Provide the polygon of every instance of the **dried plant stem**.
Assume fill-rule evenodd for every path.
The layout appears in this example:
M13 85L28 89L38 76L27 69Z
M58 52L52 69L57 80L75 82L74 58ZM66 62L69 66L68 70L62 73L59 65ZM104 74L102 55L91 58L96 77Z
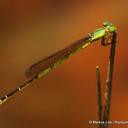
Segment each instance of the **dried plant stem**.
M106 84L105 99L106 101L104 115L104 121L106 122L104 126L104 128L108 128L109 127L107 122L109 119L110 109L111 99L112 85L113 72L114 60L115 53L116 43L116 37L117 35L115 31L113 34L111 47L109 59L108 68L107 77Z
M101 91L101 84L100 75L100 71L99 66L96 66L96 70L97 84L97 92L98 92L97 96L98 100L97 98L98 106L98 121L101 122L102 120L102 104ZM101 128L102 127L101 123L98 123L98 128Z

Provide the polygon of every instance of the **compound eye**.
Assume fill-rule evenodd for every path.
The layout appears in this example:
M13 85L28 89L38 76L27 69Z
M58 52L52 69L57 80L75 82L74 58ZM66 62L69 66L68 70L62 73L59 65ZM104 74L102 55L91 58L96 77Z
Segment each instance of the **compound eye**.
M105 21L104 23L103 21L103 26L108 26L110 24L109 21Z

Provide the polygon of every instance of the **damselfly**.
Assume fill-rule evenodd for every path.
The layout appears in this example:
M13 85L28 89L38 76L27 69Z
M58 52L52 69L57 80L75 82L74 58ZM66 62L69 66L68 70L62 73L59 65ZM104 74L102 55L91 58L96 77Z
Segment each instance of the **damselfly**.
M19 86L15 89L9 93L8 93L0 98L0 104L1 104L6 101L12 96L23 89L28 86L33 82L41 78L57 67L61 64L66 60L72 55L78 51L90 45L94 42L99 39L103 39L102 40L101 44L104 45L109 45L107 44L111 43L111 38L113 34L116 30L116 29L115 25L108 21L104 22L102 27L98 29L97 29L89 34L85 37L79 40L65 48L53 54L38 62L31 66L26 73L27 76L31 78L30 80Z

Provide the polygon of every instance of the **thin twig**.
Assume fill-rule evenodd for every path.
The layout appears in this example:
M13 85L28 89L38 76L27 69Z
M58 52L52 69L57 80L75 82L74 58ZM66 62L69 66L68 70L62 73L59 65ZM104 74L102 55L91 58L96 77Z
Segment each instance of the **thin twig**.
M104 120L105 122L104 127L107 128L109 127L108 124L109 117L110 111L111 95L112 89L112 83L113 73L114 59L115 54L116 42L116 37L117 35L115 31L113 34L111 47L109 59L108 69L107 76L106 85L105 98L106 102L104 114Z
M102 126L102 124L100 123L102 120L102 104L101 91L101 85L100 72L99 66L96 66L96 70L97 84L97 92L98 92L97 96L98 100L97 99L98 103L98 119L99 123L98 124L98 128L101 128Z

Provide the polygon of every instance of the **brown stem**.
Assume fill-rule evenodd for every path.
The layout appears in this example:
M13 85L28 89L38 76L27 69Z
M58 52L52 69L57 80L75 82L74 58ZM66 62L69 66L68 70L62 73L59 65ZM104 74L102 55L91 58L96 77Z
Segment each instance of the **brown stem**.
M100 71L99 66L96 66L96 70L97 84L97 89L98 95L97 93L98 101L97 99L98 103L98 121L101 122L102 120L102 103L101 90L101 84L100 75ZM98 123L98 128L101 128L102 127L101 123Z
M113 74L114 60L115 53L116 43L116 37L117 35L115 31L113 34L111 47L109 59L108 68L107 76L106 85L105 98L106 102L104 114L104 120L106 123L105 122L104 126L106 128L110 127L108 125L108 123L110 111L111 95L112 89L112 82Z

